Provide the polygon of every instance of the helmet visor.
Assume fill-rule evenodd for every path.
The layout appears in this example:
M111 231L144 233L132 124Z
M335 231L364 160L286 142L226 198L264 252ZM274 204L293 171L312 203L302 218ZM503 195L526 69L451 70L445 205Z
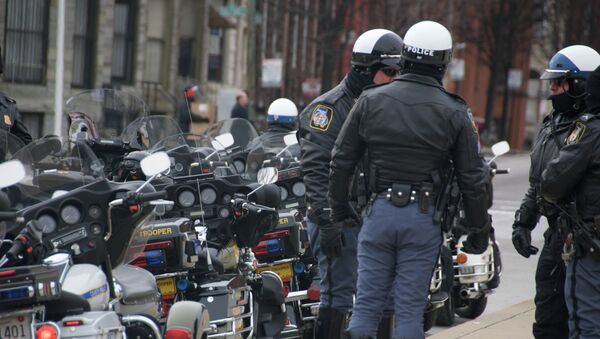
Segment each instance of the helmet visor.
M568 76L569 72L568 70L562 70L546 69L542 75L540 76L540 80L551 80L560 78L564 78Z

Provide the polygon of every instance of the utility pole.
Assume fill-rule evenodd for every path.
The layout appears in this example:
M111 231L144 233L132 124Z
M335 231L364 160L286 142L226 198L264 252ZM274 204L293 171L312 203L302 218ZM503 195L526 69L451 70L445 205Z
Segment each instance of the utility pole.
M256 101L256 75L257 71L256 44L256 25L255 21L256 13L256 0L248 0L247 20L248 24L247 63L247 89L249 100L248 110L249 118L254 121L256 120L256 113L254 109L254 105Z
M62 135L63 108L64 62L64 39L65 17L65 0L58 0L58 7L57 29L56 42L56 62L55 85L55 99L54 106L55 110L54 123L54 134L60 136Z

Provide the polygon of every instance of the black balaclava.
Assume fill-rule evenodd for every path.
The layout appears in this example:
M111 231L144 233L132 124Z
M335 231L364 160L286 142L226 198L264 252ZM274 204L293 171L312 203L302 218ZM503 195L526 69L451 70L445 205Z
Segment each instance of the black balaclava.
M585 80L569 78L567 81L569 86L569 90L559 95L550 95L548 99L550 100L555 111L568 116L576 115L582 112L586 107L584 99L585 97Z
M401 72L402 74L411 73L432 77L437 80L440 85L442 84L442 80L444 76L446 70L446 66L431 65L406 61L403 66Z
M373 80L375 73L371 72L362 72L359 68L355 66L350 71L347 76L347 80L348 86L356 99L361 94L363 89L367 86L373 84Z
M590 113L600 113L600 66L594 70L590 75L587 81L586 87L586 91L588 95L585 100L586 101L587 111Z

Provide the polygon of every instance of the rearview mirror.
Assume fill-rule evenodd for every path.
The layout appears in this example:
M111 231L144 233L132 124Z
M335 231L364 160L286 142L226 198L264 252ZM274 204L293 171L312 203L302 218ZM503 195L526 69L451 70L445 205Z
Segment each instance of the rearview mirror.
M291 146L299 143L295 133L294 134L290 133L290 134L285 135L283 139L286 146Z
M257 182L264 185L265 184L269 184L274 183L278 181L278 171L276 168L272 167L265 167L267 168L262 168L258 171L257 176Z
M3 173L0 177L0 188L8 187L18 183L26 176L25 169L23 165L20 161L16 160L11 160L0 164L0 173Z
M493 153L495 157L505 154L510 150L510 146L507 141L502 141L495 144L491 147L492 153Z
M232 134L231 133L227 133L216 136L214 141L210 142L215 149L220 151L226 149L234 144L234 139Z
M156 175L165 171L169 169L171 165L170 159L166 152L156 152L146 157L140 161L140 166L144 174L149 177Z

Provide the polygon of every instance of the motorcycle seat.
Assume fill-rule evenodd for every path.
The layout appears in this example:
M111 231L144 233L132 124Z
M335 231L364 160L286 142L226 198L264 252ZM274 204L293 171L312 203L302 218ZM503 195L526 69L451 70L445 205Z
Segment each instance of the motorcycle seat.
M155 278L150 272L138 267L130 265L121 265L114 269L113 270L113 276L122 289L122 302L125 304L136 304L148 300L153 300L159 297L158 291Z

